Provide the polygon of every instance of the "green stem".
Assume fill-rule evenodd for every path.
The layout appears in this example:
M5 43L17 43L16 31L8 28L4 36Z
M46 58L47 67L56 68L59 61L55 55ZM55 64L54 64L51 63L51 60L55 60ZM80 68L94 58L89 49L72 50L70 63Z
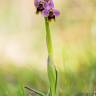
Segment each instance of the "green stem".
M50 91L49 96L56 96L57 80L57 71L53 63L53 52L52 43L50 30L49 26L49 22L47 17L45 17L45 21L46 33L46 40L48 52L48 60L47 64L48 62L47 69L48 74L50 85L50 90L49 93Z
M52 58L53 54L52 43L50 31L48 18L46 17L45 16L45 21L46 33L46 41L48 50L48 54L49 58Z

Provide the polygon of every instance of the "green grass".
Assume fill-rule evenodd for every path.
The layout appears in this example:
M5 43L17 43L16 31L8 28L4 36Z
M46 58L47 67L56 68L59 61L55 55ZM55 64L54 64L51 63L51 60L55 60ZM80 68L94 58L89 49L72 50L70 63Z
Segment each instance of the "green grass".
M44 73L39 71L35 69L29 68L20 68L12 66L11 67L10 69L6 71L2 69L0 69L0 96L28 96L28 95L30 92L23 87L27 86L31 86L30 87L35 89L40 90L45 93L47 93L48 87L48 83L49 85L48 80L47 73ZM58 86L59 96L84 96L79 94L81 94L85 92L85 93L87 92L92 93L94 88L96 87L96 60L94 59L89 63L91 63L90 65L82 66L81 67L78 71L77 73L73 72L69 70L65 71L59 71L59 84Z

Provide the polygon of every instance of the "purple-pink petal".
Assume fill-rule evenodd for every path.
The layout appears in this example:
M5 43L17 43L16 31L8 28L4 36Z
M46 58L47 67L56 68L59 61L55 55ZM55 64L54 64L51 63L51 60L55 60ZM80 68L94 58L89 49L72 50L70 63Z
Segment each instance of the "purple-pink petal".
M34 0L34 3L35 7L38 7L40 0Z
M49 2L49 6L53 8L54 6L54 4L52 0Z
M54 9L53 8L55 16L59 16L60 14L60 12L58 10Z
M42 13L43 16L46 17L49 15L49 12L46 8Z

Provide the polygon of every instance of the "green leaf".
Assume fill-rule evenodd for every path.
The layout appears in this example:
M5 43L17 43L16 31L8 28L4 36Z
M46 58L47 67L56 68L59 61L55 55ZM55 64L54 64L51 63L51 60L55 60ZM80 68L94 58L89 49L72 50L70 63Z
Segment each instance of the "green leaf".
M48 56L48 74L50 86L50 95L52 96L56 96L57 82L57 71L55 67L52 62L52 61Z
M34 91L34 93L39 95L40 96L46 96L43 92L35 90L35 89L30 88L26 86L25 88L33 93Z

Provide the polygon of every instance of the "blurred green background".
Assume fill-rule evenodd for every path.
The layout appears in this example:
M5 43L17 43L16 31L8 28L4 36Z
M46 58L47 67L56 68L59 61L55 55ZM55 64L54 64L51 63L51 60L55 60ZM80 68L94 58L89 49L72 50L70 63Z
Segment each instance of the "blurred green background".
M41 91L47 92L48 87L47 66L46 59L47 61L47 51L45 37L45 30L44 19L40 14L39 16L35 14L35 10L33 0L0 0L0 96L30 96L28 91L24 89L24 86L29 86L36 89L43 90ZM93 93L93 91L96 91L96 10L96 0L54 0L56 7L60 12L61 13L59 17L57 17L55 22L50 22L50 25L52 37L54 48L54 61L59 73L59 82L58 86L59 96L87 96L81 93ZM92 95L87 95L90 96L94 96ZM34 96L36 95L31 95Z

